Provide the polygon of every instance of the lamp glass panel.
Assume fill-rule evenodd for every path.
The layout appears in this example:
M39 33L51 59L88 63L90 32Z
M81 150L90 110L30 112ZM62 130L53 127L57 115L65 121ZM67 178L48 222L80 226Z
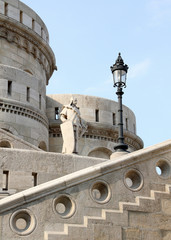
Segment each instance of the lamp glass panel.
M114 84L119 83L121 80L120 70L116 70L116 72L115 70L113 74L114 80Z
M119 80L125 84L126 82L126 72L123 70L119 71L121 72L121 80Z

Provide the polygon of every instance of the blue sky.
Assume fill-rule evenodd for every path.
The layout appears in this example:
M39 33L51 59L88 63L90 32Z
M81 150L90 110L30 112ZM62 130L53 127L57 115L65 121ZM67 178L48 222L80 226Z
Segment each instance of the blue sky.
M74 93L98 96L118 101L113 87L112 76L110 67L115 61L119 51L125 62L129 67L127 79L127 87L124 91L123 99L123 103L135 112L137 123L137 134L143 139L145 147L164 141L170 138L171 134L171 109L170 105L171 93L171 78L170 74L171 66L171 0L145 0L141 1L133 0L73 0L23 0L23 2L36 11L45 23L48 28L50 36L50 45L55 53L58 71L54 73L47 88L47 94L62 93Z

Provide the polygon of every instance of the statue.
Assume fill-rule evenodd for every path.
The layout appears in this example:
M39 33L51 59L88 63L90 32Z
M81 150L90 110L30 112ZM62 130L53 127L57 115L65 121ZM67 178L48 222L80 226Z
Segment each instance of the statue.
M64 105L62 110L60 114L60 118L63 123L60 126L62 134L63 140L63 146L62 153L70 154L73 153L78 153L78 138L82 136L85 132L87 128L87 126L86 122L82 119L81 120L79 108L77 106L77 99L72 97L70 100L70 104L68 105Z

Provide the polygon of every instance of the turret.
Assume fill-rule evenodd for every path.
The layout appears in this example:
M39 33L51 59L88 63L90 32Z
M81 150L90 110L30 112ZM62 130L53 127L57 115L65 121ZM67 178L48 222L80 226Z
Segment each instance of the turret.
M49 46L49 36L48 31L44 23L36 13L20 1L1 0L0 3L0 127L45 150L48 150L48 120L46 116L46 86L56 66L55 59L53 52Z

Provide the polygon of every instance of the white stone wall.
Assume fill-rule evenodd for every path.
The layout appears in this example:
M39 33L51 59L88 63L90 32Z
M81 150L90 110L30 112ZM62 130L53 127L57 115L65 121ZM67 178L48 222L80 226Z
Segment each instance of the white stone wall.
M8 130L14 134L25 140L38 147L41 141L45 142L48 150L48 121L45 114L45 110L46 106L45 101L45 84L36 78L32 75L20 70L16 68L8 67L4 65L0 65L0 123L0 127ZM8 82L12 82L11 93L9 96L8 89ZM30 90L30 94L29 101L27 99L27 86ZM41 110L39 107L39 96L41 93Z
M36 151L30 147L29 151L25 151L23 145L23 149L8 148L4 148L0 147L0 151L5 157L5 163L0 154L0 166L4 165L0 169L0 198L6 196L6 194L11 194L25 190L34 186L33 183L33 179L32 174L33 172L37 174L37 184L39 185L60 177L99 163L104 161L100 159L94 159L90 158L85 160L85 158L80 156L68 155L49 153L42 151ZM3 172L7 170L9 174L8 179L8 189L3 191ZM14 138L12 139L7 138L9 142L10 140L11 145L15 146Z
M0 38L0 45L1 49L0 58L0 63L6 65L14 67L20 69L29 73L38 78L46 85L46 75L45 70L37 59L37 58L34 57L33 54L28 53L25 48L26 48L24 40L23 41L21 44L23 44L23 48L18 48L18 46L16 44L12 43Z
M85 121L90 122L96 122L95 119L95 109L99 110L99 123L113 125L113 113L114 113L116 117L116 121L115 125L117 125L118 121L118 116L117 114L118 110L118 106L117 102L111 100L93 96L89 96L76 94L56 94L52 95L48 95L47 102L47 116L50 120L54 120L55 116L55 107L63 108L61 106L69 104L70 98L73 96L77 98L78 100L78 107L80 108L81 116ZM133 132L131 133L136 133L135 131L134 124L136 128L136 121L134 113L127 107L123 105L123 117L124 129L126 129L126 117L128 120L128 131Z
M63 105L68 105L72 96L76 97L78 100L78 104L77 104L80 109L81 116L88 124L88 129L86 133L79 139L78 150L79 155L87 156L99 157L108 159L112 153L117 142L118 126L118 106L117 102L110 100L102 98L91 96L82 95L74 94L57 94L53 95L47 95L47 116L49 120L50 126L49 149L54 152L62 152L62 136L60 130L60 126L61 122L59 118L55 120L55 108L58 108L60 113ZM143 147L143 143L141 139L136 135L136 121L134 113L127 107L123 105L123 118L124 128L125 142L128 144L130 152L137 150ZM98 110L99 118L96 122L96 111ZM115 119L112 118L115 117Z
M25 141L24 141L20 138L10 133L12 130L12 126L10 130L9 128L8 131L6 131L2 129L0 129L0 147L1 149L6 148L11 148L26 150L30 150L43 151L39 148L38 148L31 144Z
M20 102L28 107L33 107L44 114L45 114L46 108L46 87L44 82L30 74L24 71L20 70L19 69L0 64L0 99L4 98L15 101ZM11 94L8 94L8 81L12 81ZM27 99L27 87L29 87L30 91L29 98L29 102ZM41 93L41 107L39 110L39 96Z

